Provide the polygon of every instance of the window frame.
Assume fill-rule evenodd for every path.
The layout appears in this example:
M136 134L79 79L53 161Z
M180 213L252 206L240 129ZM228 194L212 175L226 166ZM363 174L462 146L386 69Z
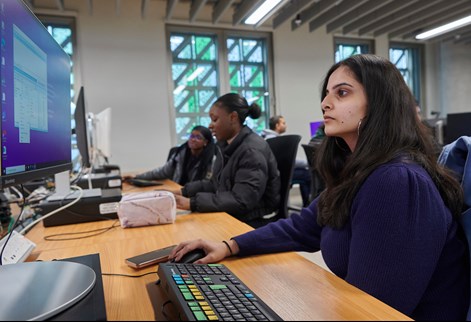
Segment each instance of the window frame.
M216 56L218 79L217 87L219 92L217 96L222 95L231 91L229 69L230 64L228 60L227 39L231 37L253 38L264 39L266 47L266 78L268 81L267 87L270 96L268 105L265 112L266 120L266 126L268 126L268 121L270 117L276 109L276 97L274 89L274 71L273 48L272 32L238 30L204 27L192 27L167 24L166 29L167 62L168 60L167 74L169 98L171 140L173 145L178 144L178 141L175 122L177 115L175 108L173 96L174 87L172 75L172 66L173 62L170 44L170 38L172 33L183 33L191 35L208 35L215 36L216 40Z
M366 53L373 54L375 53L375 39L359 38L335 37L334 37L333 40L334 45L333 43L334 48L333 53L333 59L334 63L337 63L336 58L336 53L338 44L339 45L358 46L362 46L367 45L368 47L368 52Z
M392 60L391 59L390 54L390 50L393 48L406 49L410 49L414 51L412 61L413 59L413 70L412 75L413 89L411 89L413 94L419 102L420 105L424 105L422 100L423 94L423 88L422 84L424 84L424 70L425 72L424 63L424 44L402 42L396 41L390 41L388 48L388 59Z

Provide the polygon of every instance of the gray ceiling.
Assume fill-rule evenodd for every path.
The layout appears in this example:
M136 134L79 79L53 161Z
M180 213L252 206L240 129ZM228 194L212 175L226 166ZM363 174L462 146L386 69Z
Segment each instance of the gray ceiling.
M300 28L306 28L311 32L320 28L337 35L371 38L385 35L392 40L400 40L413 41L416 34L433 28L437 26L466 16L471 15L471 0L283 0L272 17L266 20L261 26L276 29L283 25L289 24L293 33ZM177 18L190 23L204 23L211 24L217 27L228 23L234 26L241 25L243 21L263 0L133 0L136 6L140 6L142 17L146 16L151 1L166 1L166 20L171 22ZM444 41L460 44L471 44L471 25L470 25L428 40L429 42ZM54 0L58 10L67 10L67 0ZM115 5L110 10L117 11L122 0L115 0ZM102 0L80 0L87 2L91 11L94 2ZM185 17L176 17L175 12L187 12ZM36 0L25 0L34 8ZM296 23L296 17L300 17L300 22ZM210 12L210 16L205 13Z

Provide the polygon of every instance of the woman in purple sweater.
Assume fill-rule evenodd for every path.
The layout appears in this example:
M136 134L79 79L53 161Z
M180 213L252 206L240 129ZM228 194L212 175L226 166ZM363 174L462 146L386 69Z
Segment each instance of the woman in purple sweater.
M414 98L397 68L389 60L373 55L355 55L331 67L324 80L321 106L324 118L326 136L316 161L320 172L326 184L326 189L311 204L300 213L233 238L225 243L201 240L183 242L173 250L171 257L178 261L185 253L196 248L203 248L207 255L195 263L217 262L230 255L244 256L287 251L321 251L326 264L336 275L416 320L465 320L470 301L469 262L466 239L458 222L461 213L463 196L461 187L450 172L437 164L431 135L417 117Z

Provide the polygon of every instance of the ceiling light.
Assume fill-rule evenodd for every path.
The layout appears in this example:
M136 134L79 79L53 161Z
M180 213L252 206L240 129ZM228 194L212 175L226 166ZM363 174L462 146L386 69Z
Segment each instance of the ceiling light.
M269 17L267 14L279 4L279 3L284 0L266 0L263 4L258 7L255 12L254 12L245 20L245 24L253 25L257 24L260 20L266 16Z
M461 27L466 25L471 24L471 16L467 16L467 17L454 21L431 30L423 33L421 33L415 36L416 39L423 40L427 39L443 34L447 32Z

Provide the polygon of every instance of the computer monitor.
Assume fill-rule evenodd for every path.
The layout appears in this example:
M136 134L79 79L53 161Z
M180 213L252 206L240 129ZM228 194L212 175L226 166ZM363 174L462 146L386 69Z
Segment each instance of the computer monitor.
M318 129L323 123L323 121L313 121L315 122L310 122L310 132L312 138L316 133L316 132Z
M447 114L446 140L446 144L450 143L462 136L471 136L471 112L465 112L463 113L459 113Z
M78 149L80 153L81 159L81 167L86 168L90 168L91 166L90 156L88 131L87 124L88 123L87 118L86 110L85 91L83 85L79 91L79 92L74 113L75 129L75 135Z
M1 64L1 126L1 165L0 188L11 186L48 176L71 169L70 80L70 58L51 36L41 23L21 0L0 0Z
M101 166L99 159L103 158L106 164L111 156L111 135L112 113L112 109L109 107L99 113L92 115L92 120L93 125L92 130L92 148L94 151L96 160L94 162L96 166Z
M71 133L70 110L71 101L70 78L70 59L37 18L21 0L0 0L0 90L1 130L0 189L59 173L68 172L71 168ZM51 260L51 262L30 262L4 265L0 266L0 278L1 320L15 320L46 319L72 305L81 298L93 287L96 277L89 274L86 265L76 266L71 270ZM60 276L68 276L73 285L67 285L61 282ZM73 290L71 298L56 296L68 290ZM88 279L83 281L76 280L76 276L82 276L82 272L87 273ZM7 284L13 281L28 281L31 283Z

